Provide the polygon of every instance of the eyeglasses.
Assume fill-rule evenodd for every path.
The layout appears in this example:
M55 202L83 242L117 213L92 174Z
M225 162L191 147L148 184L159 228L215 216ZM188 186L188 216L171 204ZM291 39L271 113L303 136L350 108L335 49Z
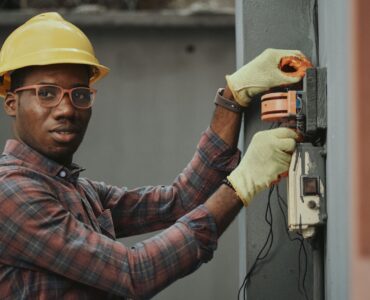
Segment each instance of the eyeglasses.
M65 89L59 86L55 85L47 85L42 84L38 85L33 85L21 87L13 91L16 93L27 90L34 90L36 96L38 101L41 106L50 108L58 105L61 101L66 93L68 94L74 107L80 109L87 109L92 107L95 97L97 90L87 87L77 87L69 89Z

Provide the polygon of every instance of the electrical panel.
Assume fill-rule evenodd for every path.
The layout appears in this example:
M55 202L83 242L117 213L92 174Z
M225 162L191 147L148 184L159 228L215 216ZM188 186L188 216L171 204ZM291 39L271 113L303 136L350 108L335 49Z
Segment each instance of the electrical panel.
M266 94L261 99L261 118L263 121L278 122L283 126L291 128L297 132L300 138L295 151L293 155L289 171L288 186L288 230L297 232L305 238L310 238L314 236L316 227L325 223L326 217L325 185L326 137L327 120L326 97L326 68L308 68L300 88Z
M324 147L314 146L310 143L298 143L296 150L293 155L289 171L288 184L288 227L290 231L298 231L305 238L309 238L314 236L316 226L324 224L326 219L325 184L325 160L323 155Z
M303 81L303 91L296 94L301 96L297 100L297 128L303 135L303 142L298 143L295 151L293 154L291 164L289 169L288 188L288 227L290 231L295 231L301 234L305 238L310 238L314 236L316 231L316 227L324 224L326 220L326 175L325 171L326 159L326 150L325 146L327 121L326 123L326 68L311 68L306 70L306 75Z

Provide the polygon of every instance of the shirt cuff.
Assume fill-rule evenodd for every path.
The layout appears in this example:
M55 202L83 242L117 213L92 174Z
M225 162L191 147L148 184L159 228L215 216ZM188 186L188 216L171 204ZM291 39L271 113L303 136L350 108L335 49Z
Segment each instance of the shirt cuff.
M197 258L200 264L207 262L213 257L213 253L217 248L217 227L213 217L208 210L204 205L200 205L189 213L184 216L177 221L184 224L191 230L193 236L198 243L198 247Z
M208 167L219 170L229 173L236 168L240 161L241 153L239 149L230 147L227 143L225 143L209 126L202 136L197 149L202 160Z

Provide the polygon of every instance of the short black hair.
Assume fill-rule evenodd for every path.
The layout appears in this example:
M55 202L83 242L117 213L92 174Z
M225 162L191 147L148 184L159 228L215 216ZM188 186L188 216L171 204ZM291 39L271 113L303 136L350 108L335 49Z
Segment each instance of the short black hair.
M24 83L26 76L30 71L33 68L31 67L23 67L25 68L21 68L14 71L10 74L11 79L11 83L10 90L12 92L18 88L24 85Z

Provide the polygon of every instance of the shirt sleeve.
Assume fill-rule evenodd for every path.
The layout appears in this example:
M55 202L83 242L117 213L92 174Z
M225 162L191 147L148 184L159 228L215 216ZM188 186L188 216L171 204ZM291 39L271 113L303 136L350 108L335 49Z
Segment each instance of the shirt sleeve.
M117 237L123 237L157 230L165 228L172 224L179 218L197 206L205 202L212 193L219 187L220 183L237 165L240 159L240 151L227 145L218 135L208 128L203 134L197 147L197 151L190 162L182 172L174 181L170 186L150 186L138 188L133 190L105 185L104 183L90 182L98 193L104 207L111 209L114 226Z
M34 176L29 174L22 174L18 171L12 170L1 176L2 186L0 193L0 261L5 264L23 268L45 272L49 271L74 281L118 295L140 299L150 297L177 279L195 270L200 264L209 260L216 246L216 227L211 216L204 206L200 206L180 219L172 226L158 235L129 248L94 231L87 225L79 221L69 212L65 210L53 193Z

